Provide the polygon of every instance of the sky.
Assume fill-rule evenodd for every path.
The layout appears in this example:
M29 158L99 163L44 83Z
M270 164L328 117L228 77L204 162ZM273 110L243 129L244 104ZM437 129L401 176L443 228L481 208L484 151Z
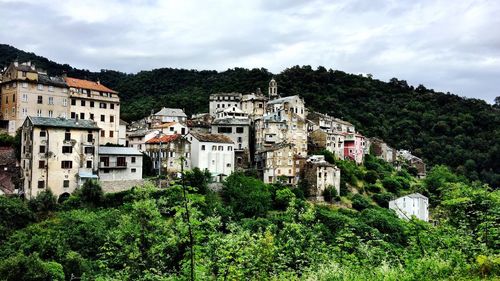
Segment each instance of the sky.
M130 73L164 67L222 71L233 67L265 68L276 74L293 65L321 66L356 74L372 74L374 78L386 81L395 77L417 87L420 83L428 88L467 97L484 99L491 104L500 92L500 1L378 0L351 1L343 0L181 0L165 1L143 0L40 0L34 1L0 0L0 42L46 57L54 61L89 70L112 69Z

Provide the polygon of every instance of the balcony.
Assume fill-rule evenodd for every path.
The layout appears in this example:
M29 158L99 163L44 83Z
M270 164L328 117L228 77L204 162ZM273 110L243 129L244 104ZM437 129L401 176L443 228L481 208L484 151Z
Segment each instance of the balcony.
M99 162L99 165L98 165L100 169L123 169L127 168L127 162Z

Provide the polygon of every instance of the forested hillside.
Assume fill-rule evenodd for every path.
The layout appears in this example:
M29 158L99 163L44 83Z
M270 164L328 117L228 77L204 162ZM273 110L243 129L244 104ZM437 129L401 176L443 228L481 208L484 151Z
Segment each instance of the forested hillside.
M369 137L379 136L396 148L411 150L415 155L423 158L429 165L444 164L454 168L457 173L462 174L473 180L479 179L497 188L500 184L500 110L481 100L464 98L450 94L438 93L421 85L415 87L408 85L405 81L394 78L387 82L324 68L313 69L308 66L297 66L289 68L278 74L273 74L264 69L250 69L235 68L222 72L189 70L165 68L131 74L105 70L95 73L88 71L75 69L67 65L61 65L34 54L21 51L7 45L0 45L0 65L6 65L17 57L20 61L31 60L51 74L59 74L65 71L70 76L92 79L99 78L102 83L120 92L122 100L122 118L129 121L141 118L164 106L184 108L188 114L208 111L208 96L213 93L223 91L233 91L248 93L259 87L266 93L268 80L274 76L278 82L279 92L283 95L299 94L304 97L308 107L315 110L345 119L355 124L362 133Z

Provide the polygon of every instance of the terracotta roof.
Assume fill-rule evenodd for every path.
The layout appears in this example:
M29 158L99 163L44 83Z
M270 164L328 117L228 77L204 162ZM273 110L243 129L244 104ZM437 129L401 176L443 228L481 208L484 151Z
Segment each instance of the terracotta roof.
M101 84L97 82L68 77L64 77L65 80L68 85L68 86L72 87L77 88L89 89L97 91L113 93L117 93L116 91L112 90Z
M229 143L233 144L234 142L228 137L224 135L218 134L206 134L194 132L190 132L190 134L201 142L208 142L225 143Z
M167 135L157 136L147 141L146 144L151 144L164 143L168 143L177 139L181 137L181 135L180 134L177 134L173 135Z

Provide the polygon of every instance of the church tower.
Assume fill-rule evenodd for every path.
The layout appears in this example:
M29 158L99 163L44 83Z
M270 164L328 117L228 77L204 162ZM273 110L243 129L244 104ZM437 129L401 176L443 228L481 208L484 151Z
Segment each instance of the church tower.
M272 99L278 98L278 94L277 89L278 91L277 83L273 77L269 83L269 100L274 100Z

